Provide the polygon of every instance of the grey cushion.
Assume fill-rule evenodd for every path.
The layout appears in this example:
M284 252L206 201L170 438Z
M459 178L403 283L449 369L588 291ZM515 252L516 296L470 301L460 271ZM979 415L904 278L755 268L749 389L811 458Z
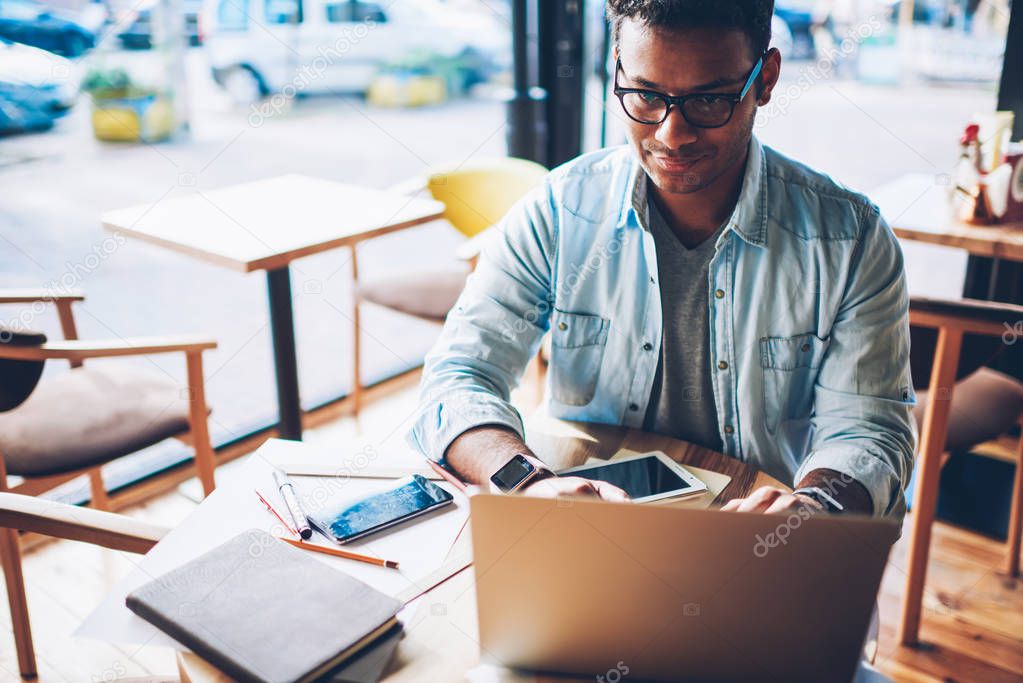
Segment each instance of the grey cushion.
M18 360L0 358L0 412L11 410L25 401L36 386L43 371L44 361ZM46 335L40 332L22 330L0 325L0 346L33 347L40 346L48 341Z
M381 279L361 284L357 290L361 299L401 312L442 323L450 310L455 304L465 285L468 274L467 268L453 268L442 270L423 271L385 279Z
M1011 429L1023 413L1023 383L1008 375L986 368L982 368L956 384L954 389L945 450L963 450L997 437ZM927 391L919 391L917 395L918 403L914 408L914 416L921 428L925 409L929 399Z
M123 362L107 365L101 362L93 362L59 375L45 378L22 406L0 415L0 447L9 475L40 476L65 472L106 462L149 446L169 437L187 432L189 403L186 388L158 370L138 367Z

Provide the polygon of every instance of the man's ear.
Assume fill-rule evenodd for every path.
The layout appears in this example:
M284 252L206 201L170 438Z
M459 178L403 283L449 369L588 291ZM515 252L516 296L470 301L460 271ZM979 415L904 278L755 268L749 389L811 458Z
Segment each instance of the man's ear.
M766 55L762 69L759 77L762 84L759 92L758 101L758 106L764 106L770 102L772 92L779 79L781 64L781 52L776 48L771 48Z

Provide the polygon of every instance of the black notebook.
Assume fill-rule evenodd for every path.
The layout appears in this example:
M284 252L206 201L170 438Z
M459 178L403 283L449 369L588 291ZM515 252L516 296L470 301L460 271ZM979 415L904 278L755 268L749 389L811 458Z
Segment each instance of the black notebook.
M238 681L268 682L309 681L330 671L395 627L400 602L265 533L254 528L130 593L126 600L127 607Z

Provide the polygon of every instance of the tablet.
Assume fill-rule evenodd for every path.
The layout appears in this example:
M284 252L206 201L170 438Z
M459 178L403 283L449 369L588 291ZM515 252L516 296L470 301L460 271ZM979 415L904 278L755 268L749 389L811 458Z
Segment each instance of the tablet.
M634 502L648 502L667 498L687 496L707 491L706 485L680 465L669 458L663 452L652 452L604 462L593 463L558 471L559 476L576 476L594 480L606 481L625 490Z

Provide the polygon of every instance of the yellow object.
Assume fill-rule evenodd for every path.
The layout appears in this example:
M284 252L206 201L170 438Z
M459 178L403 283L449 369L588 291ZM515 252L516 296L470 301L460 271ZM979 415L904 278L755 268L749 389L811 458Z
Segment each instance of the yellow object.
M157 141L168 137L174 130L174 112L169 98L157 97L155 98L105 99L94 100L93 104L92 123L95 137L99 140L117 142Z
M440 103L446 99L446 87L443 79L433 76L401 76L388 74L380 76L373 81L367 92L367 101L374 106L387 107L414 107Z
M428 176L427 187L434 198L445 205L445 218L466 237L472 237L499 221L522 196L541 182L548 172L546 168L534 162L516 158L501 158L472 164L465 164L449 171L438 172Z

